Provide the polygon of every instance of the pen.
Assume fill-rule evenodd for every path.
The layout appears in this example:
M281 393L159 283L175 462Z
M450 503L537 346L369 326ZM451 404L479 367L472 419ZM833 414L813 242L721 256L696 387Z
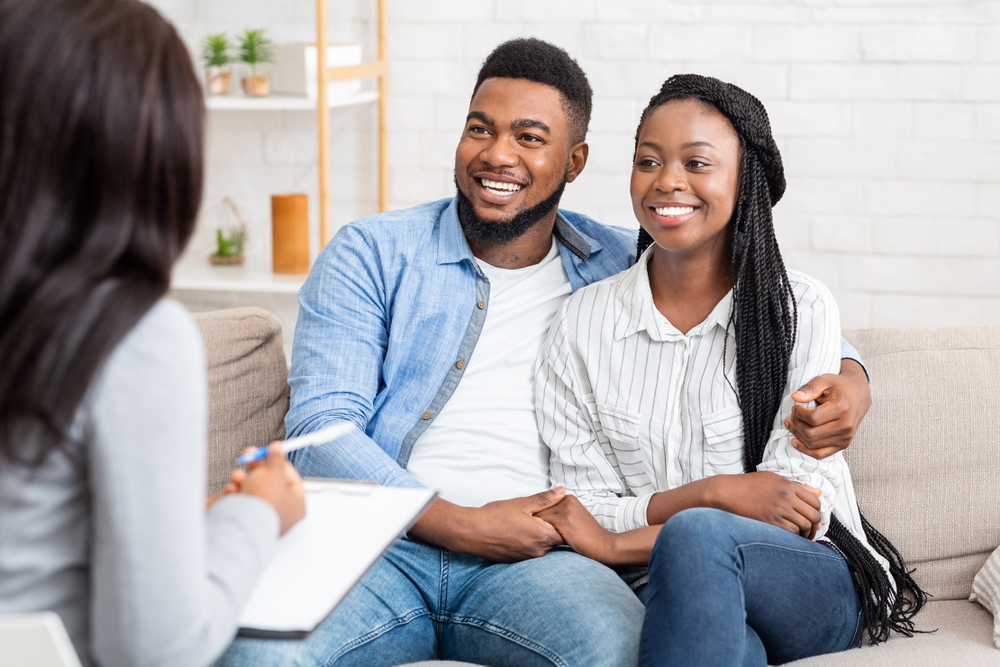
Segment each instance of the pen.
M353 422L340 422L333 425L308 434L286 440L282 444L285 453L311 446L331 442L350 432L355 426ZM237 463L246 464L263 459L267 456L270 446L263 446L237 457Z

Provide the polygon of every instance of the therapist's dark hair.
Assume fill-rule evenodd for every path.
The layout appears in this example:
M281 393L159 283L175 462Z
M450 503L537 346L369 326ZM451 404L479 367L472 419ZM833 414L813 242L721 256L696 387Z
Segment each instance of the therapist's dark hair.
M56 448L65 450L78 409L107 356L168 289L171 268L192 233L201 196L204 109L200 87L187 52L175 29L150 6L134 0L0 0L0 465L40 465Z

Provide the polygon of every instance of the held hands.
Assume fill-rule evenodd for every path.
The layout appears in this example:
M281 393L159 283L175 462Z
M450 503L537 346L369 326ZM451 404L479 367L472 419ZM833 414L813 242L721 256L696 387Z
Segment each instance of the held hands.
M268 454L265 459L249 464L249 473L239 469L233 470L223 492L209 497L207 503L208 508L223 496L238 493L243 493L256 496L268 502L278 514L280 521L280 534L284 534L305 516L304 490L300 476L284 455L280 442L274 442L269 447ZM252 451L252 447L245 451Z
M848 447L871 404L870 387L863 368L854 361L846 359L842 361L841 375L825 374L811 380L792 395L792 399L800 403L817 402L817 408L807 408L801 405L793 405L791 417L785 420L785 426L793 435L792 445L800 451L817 459L824 459Z
M614 549L615 534L605 529L599 523L575 496L567 495L559 503L540 512L536 516L551 524L559 533L565 542L578 553L599 562L607 563L612 560L610 555Z
M474 551L465 551L486 559L501 562L516 562L545 555L554 546L563 543L563 539L553 526L535 515L562 501L566 492L562 486L553 490L545 491L531 496L491 502L476 510L476 521L480 528L479 534L472 538L477 544Z
M786 479L772 472L753 472L733 475L717 475L709 478L711 487L708 492L713 500L708 505L742 516L774 525L810 539L814 538L821 526L821 514L820 491Z

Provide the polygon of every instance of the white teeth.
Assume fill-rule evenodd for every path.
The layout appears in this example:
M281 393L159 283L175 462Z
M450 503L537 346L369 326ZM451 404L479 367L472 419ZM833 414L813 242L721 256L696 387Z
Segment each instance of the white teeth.
M513 183L493 181L483 178L481 181L483 186L492 190L497 190L507 192L515 192L521 189L521 185Z
M688 214L694 211L694 207L660 207L654 209L657 215L668 217L675 217Z

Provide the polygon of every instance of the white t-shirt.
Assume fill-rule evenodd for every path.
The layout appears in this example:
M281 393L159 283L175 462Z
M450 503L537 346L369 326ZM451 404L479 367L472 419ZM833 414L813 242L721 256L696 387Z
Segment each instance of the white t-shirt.
M406 469L421 483L440 492L441 498L460 505L478 507L492 501L530 495L549 488L549 452L539 436L534 410L534 366L539 349L556 312L572 291L555 239L551 249L539 264L519 269L501 269L479 261L479 266L490 282L490 295L484 327L456 390L437 417L416 442Z

